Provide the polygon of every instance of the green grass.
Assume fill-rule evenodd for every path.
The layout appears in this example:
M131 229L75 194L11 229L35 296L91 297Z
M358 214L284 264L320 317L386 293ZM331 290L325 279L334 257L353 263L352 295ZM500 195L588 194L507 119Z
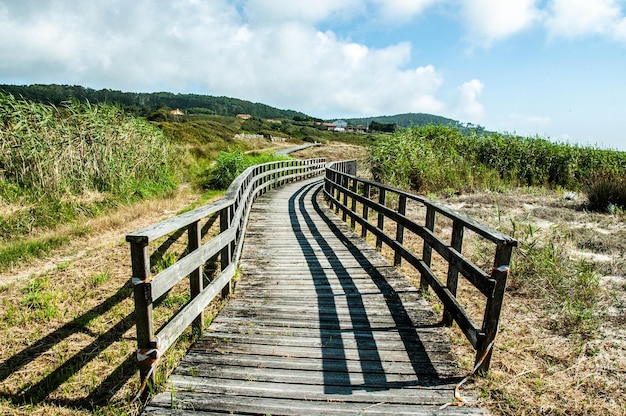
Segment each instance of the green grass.
M161 131L144 120L127 115L117 107L109 105L93 106L72 101L61 107L26 102L0 93L0 199L5 206L16 207L0 217L0 230L4 241L29 234L35 228L49 228L75 219L81 215L96 215L117 204L161 194L174 189L178 181L178 163L177 153Z
M510 286L520 293L540 300L538 305L548 312L551 329L561 333L578 335L584 338L593 336L601 321L600 310L600 287L599 276L594 263L583 261L573 262L568 256L565 247L569 237L566 232L558 227L553 228L547 236L537 237L536 231L530 224L522 228L512 220L511 235L519 240L519 247L514 253Z
M370 149L370 162L375 180L422 192L465 192L479 190L499 190L517 186L542 186L579 190L599 175L622 178L626 175L626 152L613 151L552 142L541 138L523 138L498 134L463 136L460 131L450 127L436 126L406 128L393 135L379 139ZM608 206L602 200L599 205Z
M5 270L18 263L40 257L45 254L62 246L70 241L69 236L53 236L25 241L15 242L0 246L0 270Z
M237 176L247 168L254 165L280 160L288 160L290 157L280 156L275 156L271 154L261 153L249 154L245 154L239 151L233 152L223 152L219 154L216 165L209 170L206 174L207 181L206 186L219 189L224 189L228 187Z
M21 299L22 304L29 309L34 311L34 317L43 321L55 318L57 317L59 312L55 305L55 293L49 290L49 283L47 277L37 277L26 286L22 291L23 295Z
M106 271L104 270L97 273L90 277L90 282L92 287L95 288L105 283L110 279L110 274Z

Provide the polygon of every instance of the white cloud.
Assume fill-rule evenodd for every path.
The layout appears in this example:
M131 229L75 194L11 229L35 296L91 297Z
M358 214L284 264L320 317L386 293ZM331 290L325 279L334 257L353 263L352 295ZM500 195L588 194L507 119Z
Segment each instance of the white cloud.
M621 41L626 41L626 21L617 0L552 0L548 7L549 15L545 22L549 34L554 37L575 38L593 35L605 35Z
M406 22L436 3L443 3L448 0L317 0L313 3L309 0L241 0L241 5L246 17L257 24L271 24L288 21L294 21L316 23L331 19L350 19L356 16L363 19L368 7L373 7L386 23Z
M455 116L463 120L479 120L483 118L484 114L484 106L478 101L478 97L482 92L484 85L479 79L472 79L472 80L464 83L457 89L458 95L457 102L454 111Z
M317 0L313 3L308 0L247 0L242 2L244 13L250 20L257 24L271 24L288 21L294 21L314 23L320 22L333 16L346 16L363 8L363 0L344 0L340 1L332 0Z
M404 22L425 11L427 8L432 6L437 3L442 3L446 0L371 0L380 10L385 21L396 22L398 21Z
M530 27L542 17L536 6L537 0L467 0L461 2L461 13L469 32L469 36L472 42L484 46L490 46L493 42L509 37Z
M344 10L333 1L324 1L298 9L290 1L264 2L269 8L262 13L285 18L270 25L255 23L241 14L241 7L260 7L256 0L234 4L224 0L201 2L190 0L125 2L121 0L81 2L62 0L49 4L25 1L0 8L0 77L7 82L79 84L95 88L107 88L135 91L168 90L174 92L195 92L236 97L262 102L282 108L291 108L320 116L376 115L412 111L438 113L447 106L436 97L444 80L433 66L407 67L411 59L411 44L401 43L381 48L370 48L365 45L340 39L332 31L320 32L308 19L286 18L305 10L317 9L319 13L313 20ZM355 1L341 4L362 3Z

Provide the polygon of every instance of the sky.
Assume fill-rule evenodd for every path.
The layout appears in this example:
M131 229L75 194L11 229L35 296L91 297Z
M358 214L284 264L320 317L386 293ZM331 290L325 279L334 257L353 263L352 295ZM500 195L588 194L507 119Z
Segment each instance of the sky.
M137 92L163 91L233 97L298 111L325 119L389 115L412 112L429 113L483 126L491 130L626 151L626 0L192 0L0 0L0 84L63 84Z

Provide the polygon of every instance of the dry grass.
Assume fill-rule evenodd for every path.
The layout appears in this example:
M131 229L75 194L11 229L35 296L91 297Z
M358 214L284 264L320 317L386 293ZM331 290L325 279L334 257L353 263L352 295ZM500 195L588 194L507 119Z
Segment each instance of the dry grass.
M546 242L558 236L557 240L570 263L578 264L582 259L593 264L600 282L591 322L595 327L593 331L560 325L562 306L534 291L524 290L524 276L513 274L502 314L501 328L490 376L483 379L476 379L475 388L481 391L484 402L500 414L566 414L587 415L604 414L619 415L626 414L626 402L621 391L626 384L626 279L624 275L624 265L626 224L624 217L587 212L582 209L583 201L567 201L560 192L528 190L504 194L490 195L492 202L475 204L472 197L458 197L446 201L456 205L461 212L465 212L495 227L511 232L512 224L531 224L535 229L535 237L540 241Z
M176 197L156 200L120 209L108 216L90 220L82 225L90 231L46 259L39 259L22 270L14 269L0 275L0 391L0 413L10 415L43 414L76 415L99 414L136 414L139 404L130 402L138 387L138 375L135 355L136 343L133 310L132 288L129 284L130 260L128 244L123 239L127 233L173 215L197 200L199 195L183 189ZM155 312L156 326L162 325L188 298L188 288L183 284L170 293ZM161 361L161 378L183 354L190 339L189 333ZM182 247L172 247L174 256Z
M32 231L26 239L44 239L50 237L68 237L70 242L38 258L0 270L0 414L13 415L47 414L64 415L132 415L138 413L139 405L130 401L140 385L135 354L136 340L133 312L129 245L123 240L126 234L160 221L194 205L207 203L212 194L200 195L183 185L168 198L158 198L118 209L103 216L82 219L69 226L60 226L54 230ZM189 284L179 284L155 309L155 325L157 329L188 300ZM184 353L192 337L189 329L161 360L156 380L162 382ZM164 267L178 257L185 248L184 241L172 244L165 256L153 260L157 267ZM215 302L205 314L208 321L220 305ZM248 147L255 147L262 151L269 145L263 143L248 143ZM2 211L14 209L9 206L1 206ZM159 245L158 241L150 244L153 249ZM97 200L98 194L89 194Z
M137 406L129 401L138 386L135 352L135 330L132 317L133 303L128 281L130 275L129 250L122 237L129 232L171 216L197 199L198 195L184 192L171 199L162 199L118 210L116 214L91 220L81 226L87 231L79 236L70 229L58 232L73 235L72 243L49 257L0 274L0 413L11 415L49 414L70 415L105 414L136 414ZM591 332L581 332L557 325L561 305L552 305L549 299L523 285L524 276L512 274L490 372L486 378L475 378L466 388L497 415L557 414L590 415L595 414L626 415L626 402L622 394L626 379L626 286L624 271L626 253L626 223L621 216L584 212L579 201L566 201L561 194L527 188L505 194L495 193L454 196L442 201L459 211L511 234L514 223L519 233L531 225L537 238L545 243L558 230L558 241L573 264L583 258L594 264L600 280L595 316L600 324ZM360 147L341 144L332 144L298 153L300 157L326 157L330 160L367 157ZM475 354L462 334L453 327L450 332L454 350L463 369L469 373ZM479 323L484 304L461 280L459 297ZM183 285L165 301L157 318L162 323L186 298L186 289ZM487 269L493 254L470 239L463 252ZM161 375L171 368L184 351L188 336L163 359ZM407 235L406 243L419 253L422 246ZM439 275L445 275L445 265L435 259L434 268ZM444 234L449 233L450 224L440 220L436 225ZM409 206L409 211L422 222L418 209ZM434 309L441 313L441 307L433 300ZM392 259L390 250L385 249L383 254ZM390 235L394 233L393 224L388 224ZM403 266L403 271L411 275L410 269Z
M516 262L524 261L521 251L529 241L520 231L531 229L538 245L553 243L563 250L562 262L575 270L581 259L592 265L599 282L592 314L578 321L567 322L568 308L549 293L551 288L537 288L524 281L528 277L515 274L516 266L512 271L490 371L486 378L475 377L465 390L498 415L538 415L551 414L584 415L626 415L626 400L623 395L626 377L626 280L624 273L626 250L626 223L623 216L585 212L582 208L584 201L567 201L561 193L535 189L521 189L504 194L496 193L463 195L446 198L442 201L456 210L510 234L516 232L522 243L514 255ZM480 325L485 301L462 278L459 282L459 299ZM462 368L469 373L474 363L474 351L456 326L448 330ZM489 247L468 236L462 252L486 270L490 270L493 253ZM447 266L434 255L432 264L436 274L445 282ZM405 244L421 254L422 245L420 240L405 234ZM442 235L450 235L450 224L440 220L435 227ZM418 209L409 207L409 215L419 222L424 222ZM417 282L418 276L410 267L403 265L402 271ZM433 295L431 300L436 313L443 309ZM396 226L391 222L385 226L389 234L394 235ZM393 254L390 249L383 249L383 253L391 262Z

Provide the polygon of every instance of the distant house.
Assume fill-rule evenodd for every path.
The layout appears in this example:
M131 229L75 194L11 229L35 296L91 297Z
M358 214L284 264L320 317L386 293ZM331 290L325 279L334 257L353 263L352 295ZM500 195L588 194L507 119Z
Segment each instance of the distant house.
M249 114L237 114L237 117L243 119L243 120L247 120L253 117Z
M337 120L333 122L337 128L341 128L345 129L348 125L347 121L343 120Z
M185 115L185 113L179 109L178 108L174 110L171 110L169 114L178 116Z
M333 123L324 123L322 124L327 130L332 131L334 131L335 130L337 126Z

